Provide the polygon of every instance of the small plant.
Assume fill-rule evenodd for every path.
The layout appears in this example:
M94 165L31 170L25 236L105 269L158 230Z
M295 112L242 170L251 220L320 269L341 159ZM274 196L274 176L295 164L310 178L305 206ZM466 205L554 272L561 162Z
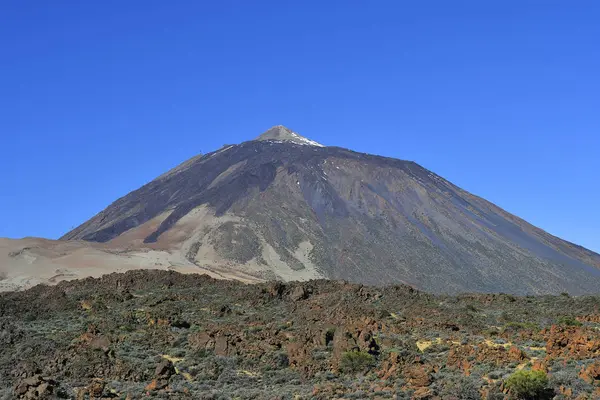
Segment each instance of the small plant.
M328 346L332 343L334 338L335 332L335 328L330 328L326 331L325 336L325 345Z
M479 378L472 376L469 377L465 376L448 374L445 376L439 374L440 382L444 383L439 385L439 393L442 399L473 400L481 400L481 395L480 391L481 383Z
M343 352L340 362L340 369L342 372L351 373L363 372L370 368L374 363L374 359L372 355L366 352L362 351L352 351L348 352Z
M507 311L503 311L500 316L500 319L503 321L507 321L507 322L511 320L511 315Z
M433 343L432 345L427 347L423 352L426 353L438 354L449 350L451 348L450 347L444 344L440 343Z
M522 370L514 373L505 381L505 386L514 397L518 399L530 400L541 399L547 390L549 381L545 372L541 371Z
M467 304L465 308L467 311L476 313L480 311L480 310L475 307L475 306L471 304Z
M578 327L583 325L581 322L570 316L562 316L557 319L557 324L561 325L570 326L574 326Z
M503 330L503 331L510 330L516 331L521 330L538 330L540 329L538 325L534 323L524 322L509 322L504 325Z
M483 330L484 337L485 336L497 336L499 333L499 331L494 327L491 328Z

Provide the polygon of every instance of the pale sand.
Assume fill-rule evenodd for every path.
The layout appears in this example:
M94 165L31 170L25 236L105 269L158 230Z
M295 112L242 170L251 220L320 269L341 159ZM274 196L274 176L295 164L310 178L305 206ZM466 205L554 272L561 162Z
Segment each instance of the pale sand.
M91 277L98 277L105 274L137 269L155 269L176 271L182 273L191 273L206 274L217 279L233 279L251 283L261 280L239 271L207 268L194 265L178 254L160 250L144 249L127 250L109 245L76 241L58 241L36 238L17 239L0 239L0 291L23 290L39 284L55 284L61 281Z

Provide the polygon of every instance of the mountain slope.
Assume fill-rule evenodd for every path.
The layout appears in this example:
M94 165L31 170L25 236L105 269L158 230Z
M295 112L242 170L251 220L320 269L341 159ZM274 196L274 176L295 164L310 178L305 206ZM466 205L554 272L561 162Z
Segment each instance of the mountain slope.
M322 277L374 284L401 282L434 292L481 291L523 293L540 293L568 291L574 293L595 292L600 285L600 255L552 236L490 203L463 190L413 162L359 153L336 147L325 147L278 125L255 140L232 146L192 159L115 202L100 213L62 238L153 248L184 254L191 263L207 267L213 265L240 271L264 279L308 279Z

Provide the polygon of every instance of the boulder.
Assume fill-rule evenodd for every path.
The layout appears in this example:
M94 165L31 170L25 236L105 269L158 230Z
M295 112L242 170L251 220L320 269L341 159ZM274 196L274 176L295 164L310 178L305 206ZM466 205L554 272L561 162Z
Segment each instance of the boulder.
M155 370L155 377L159 379L167 379L167 380L173 375L176 373L175 368L173 364L170 360L164 359L163 359L157 366Z
M591 364L586 367L582 367L582 368L579 374L579 377L588 383L593 384L600 383L600 361L596 361L595 363Z
M308 292L304 287L300 286L296 286L291 292L290 295L290 299L295 302L298 301L303 300L308 298Z

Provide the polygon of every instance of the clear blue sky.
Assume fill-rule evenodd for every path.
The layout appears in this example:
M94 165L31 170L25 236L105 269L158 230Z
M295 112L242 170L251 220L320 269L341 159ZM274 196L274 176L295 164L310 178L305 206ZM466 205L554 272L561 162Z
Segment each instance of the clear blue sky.
M600 252L600 5L599 1L315 1L31 1L7 0L0 2L0 236L16 237L29 236L57 237L97 213L108 204L197 153L252 138L273 125L283 124L321 143L415 161L467 189L557 235Z

